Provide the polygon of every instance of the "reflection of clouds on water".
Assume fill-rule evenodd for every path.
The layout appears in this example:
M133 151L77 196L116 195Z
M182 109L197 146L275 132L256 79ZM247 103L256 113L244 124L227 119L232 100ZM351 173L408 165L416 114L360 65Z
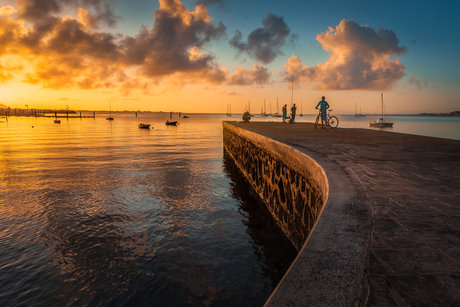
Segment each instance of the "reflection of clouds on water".
M17 135L23 134L24 142L16 145L16 138L6 134L3 153L7 152L8 163L0 165L6 171L0 181L0 193L1 242L6 244L7 250L0 243L0 261L10 265L0 270L0 304L6 299L19 305L26 305L29 299L21 295L25 290L36 305L103 304L146 306L154 302L156 306L186 305L245 306L263 305L278 279L266 266L271 263L278 265L278 260L267 254L275 254L263 236L272 234L273 230L265 227L265 218L252 211L253 199L244 197L246 186L242 187L243 196L237 195L239 189L231 186L237 184L224 168L222 157L222 127L220 121L213 123L214 117L210 116L203 119L192 119L171 130L154 116L150 123L161 122L161 126L155 125L155 130L145 133L136 127L140 119L117 114L115 122L107 123L105 119L69 121L68 127L36 126L44 131L41 140L17 127L9 129ZM43 119L29 119L38 125Z

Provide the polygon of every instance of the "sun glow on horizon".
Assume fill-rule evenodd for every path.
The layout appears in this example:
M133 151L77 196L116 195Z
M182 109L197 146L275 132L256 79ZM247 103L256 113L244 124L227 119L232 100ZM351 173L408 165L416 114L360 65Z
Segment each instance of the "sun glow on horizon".
M459 107L457 87L435 82L413 72L413 68L404 64L411 49L400 41L396 31L380 27L375 29L367 25L361 25L351 19L336 20L336 26L328 24L315 36L302 39L316 40L328 57L325 62L306 66L309 55L298 42L303 32L293 32L290 16L280 16L267 12L258 28L244 31L242 26L233 31L210 12L217 12L201 2L189 10L180 0L160 0L152 24L140 28L137 34L132 36L117 32L112 28L120 18L107 0L90 2L59 2L48 0L53 6L44 6L37 0L22 0L0 7L0 103L10 107L24 107L60 109L67 107L77 110L105 110L109 101L114 102L114 110L129 110L224 113L229 103L236 112L244 112L249 102L254 110L260 109L263 100L291 104L293 93L295 103L302 102L306 110L317 102L322 95L326 95L337 111L343 113L352 113L356 103L371 111L381 91L389 98L387 105L392 113L449 112ZM220 55L213 52L215 45L227 46ZM222 59L230 60L233 53L232 63L223 63ZM294 94L291 88L293 80Z

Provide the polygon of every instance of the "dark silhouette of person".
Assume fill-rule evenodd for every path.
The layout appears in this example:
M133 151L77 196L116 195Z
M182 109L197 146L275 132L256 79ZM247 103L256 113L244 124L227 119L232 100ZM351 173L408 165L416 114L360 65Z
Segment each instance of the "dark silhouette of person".
M250 121L251 117L249 111L247 111L243 114L242 118L245 123Z
M291 109L291 111L292 121L290 122L294 123L295 122L296 108L297 110L295 103L294 103Z

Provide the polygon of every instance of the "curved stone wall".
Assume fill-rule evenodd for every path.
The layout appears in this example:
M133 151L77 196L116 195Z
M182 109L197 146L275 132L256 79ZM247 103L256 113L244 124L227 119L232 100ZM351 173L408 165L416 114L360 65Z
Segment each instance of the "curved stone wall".
M323 169L312 159L306 155L284 144L235 126L230 123L223 122L223 132L224 146L240 169L251 184L253 188L263 201L280 227L299 251L309 235L320 215L328 196L329 188L327 178Z

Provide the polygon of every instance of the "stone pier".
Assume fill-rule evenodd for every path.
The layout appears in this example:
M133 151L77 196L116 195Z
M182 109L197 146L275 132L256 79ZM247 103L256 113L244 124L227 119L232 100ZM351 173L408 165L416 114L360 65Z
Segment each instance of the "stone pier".
M305 123L294 124L254 122L248 124L224 122L224 144L256 191L264 201L274 217L300 252L298 256L266 304L268 306L460 306L460 141L362 129L314 129L313 124ZM281 189L289 197L281 198ZM309 160L302 165L302 156ZM279 150L283 145L292 149ZM292 180L287 191L286 184ZM326 176L322 180L321 171ZM311 168L316 163L318 168Z

